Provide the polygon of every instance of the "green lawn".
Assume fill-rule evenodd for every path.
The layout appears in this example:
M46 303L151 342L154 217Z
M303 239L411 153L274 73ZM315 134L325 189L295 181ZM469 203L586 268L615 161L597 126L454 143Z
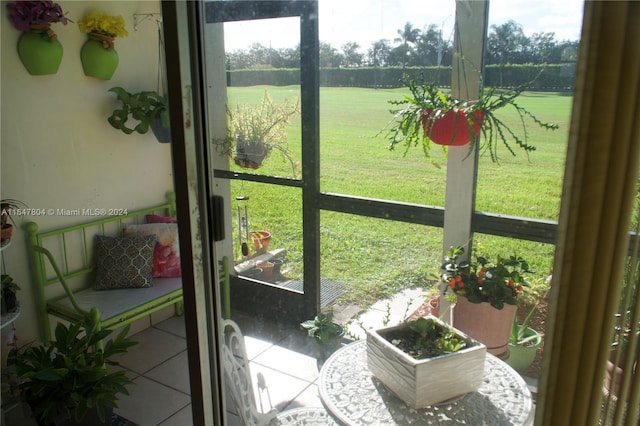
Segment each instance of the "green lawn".
M388 100L401 98L404 89L320 88L321 191L438 206L444 206L446 156L437 146L431 151L444 167L439 169L429 164L418 148L409 152L389 151L383 134L379 134L391 117ZM341 301L365 306L402 288L432 285L429 276L438 272L442 247L442 229L322 211L321 218L322 276L346 283L349 288ZM524 93L519 103L542 120L559 123L561 129L552 132L529 126L529 141L538 148L528 156L522 151L513 157L504 149L499 150L500 164L492 163L488 155L481 157L479 169L476 208L481 211L557 221L559 210L572 96L556 93ZM250 229L268 229L273 233L272 247L286 247L292 275L300 274L302 254L302 227L300 189L273 187L256 183L233 181L231 195L249 195ZM540 283L551 271L554 246L475 234L475 242L483 246L489 254L508 254L515 251L527 258L536 271L533 281ZM275 102L298 100L299 87L256 87L229 88L229 103L259 103L266 89ZM291 168L275 152L258 172L291 177ZM295 158L300 159L300 121L297 117L288 129L290 146ZM500 115L503 120L518 126L516 111L506 110Z

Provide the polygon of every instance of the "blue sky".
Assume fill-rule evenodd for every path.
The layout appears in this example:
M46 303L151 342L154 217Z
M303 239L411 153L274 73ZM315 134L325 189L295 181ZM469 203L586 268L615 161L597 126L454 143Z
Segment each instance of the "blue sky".
M364 52L372 42L381 39L393 40L397 35L397 31L408 21L418 28L423 29L430 24L434 24L442 29L444 39L452 39L455 9L455 0L319 0L319 12L320 40L329 43L338 48L347 42L354 41L360 44ZM527 37L536 32L554 32L557 40L579 40L582 18L583 0L490 0L489 25L504 23L511 19L522 25ZM276 48L293 47L299 42L297 19L288 18L278 20L254 21L247 23L225 24L225 38L227 50L231 51L242 48L256 42Z

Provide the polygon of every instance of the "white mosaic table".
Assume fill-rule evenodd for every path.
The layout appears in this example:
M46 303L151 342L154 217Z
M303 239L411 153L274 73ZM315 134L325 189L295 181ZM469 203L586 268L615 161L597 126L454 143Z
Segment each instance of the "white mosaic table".
M337 420L347 425L427 425L456 424L497 426L502 425L528 425L533 423L534 412L531 394L526 384L516 371L493 355L487 354L484 373L484 382L477 391L466 394L447 403L438 404L418 410L410 408L375 378L367 368L366 340L361 340L339 349L323 365L319 379L319 390L321 398L327 409Z

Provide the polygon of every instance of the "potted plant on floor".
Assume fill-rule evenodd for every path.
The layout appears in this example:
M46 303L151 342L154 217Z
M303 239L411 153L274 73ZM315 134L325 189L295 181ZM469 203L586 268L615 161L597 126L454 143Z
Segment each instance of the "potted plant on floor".
M303 321L300 325L316 343L317 355L320 362L325 360L336 350L341 346L341 341L344 334L344 328L339 324L334 322L332 309L325 312L320 312L312 319Z
M422 408L475 390L482 384L486 352L484 345L431 315L397 325L374 330L367 330L367 365L372 374L412 408Z
M6 274L1 274L1 288L2 292L1 296L2 300L1 311L2 315L15 312L18 306L17 296L17 292L20 288L10 275Z
M142 134L146 134L150 127L158 140L161 143L170 142L170 125L168 101L167 97L159 94L155 91L144 91L136 93L130 93L120 87L114 87L108 90L115 93L118 100L122 103L121 107L114 110L108 120L112 127L120 130L128 135L134 132ZM133 119L134 123L127 123L129 119Z
M542 342L542 337L539 332L528 326L538 307L538 303L535 303L525 318L522 324L518 324L517 316L514 316L512 327L509 340L509 356L505 361L513 368L518 371L524 371L533 363L536 353Z
M499 356L506 355L513 321L515 314L518 297L529 284L524 277L526 273L531 272L527 261L521 257L514 254L506 257L498 256L495 262L484 256L476 256L476 264L465 260L459 260L466 250L459 246L448 249L441 269L443 281L447 284L446 289L456 301L453 310L453 326L486 345L488 352Z
M633 308L629 307L626 312L616 314L616 327L609 358L607 362L607 369L604 386L606 394L612 394L616 403L622 392L622 379L627 360L630 360L630 365L633 372L637 369L637 362L640 351L640 345L636 345L636 353L630 353L629 348L630 338L633 337L632 333L634 332L631 321ZM640 338L640 323L635 327L635 331ZM627 400L630 396L630 386L625 389Z
M116 403L118 394L129 395L126 387L132 383L123 370L108 372L107 365L118 367L118 363L110 359L114 355L127 352L128 348L137 343L126 337L129 327L122 330L114 340L108 340L103 346L99 343L112 332L108 330L98 330L88 318L84 323L74 323L68 326L58 323L55 332L55 341L18 350L14 348L8 353L8 366L17 376L20 381L19 388L21 400L28 405L34 418L40 425L64 424L65 419L76 424L110 424L112 408L117 407ZM98 315L94 307L92 311L93 317Z
M512 90L499 94L495 88L483 88L481 96L478 100L468 101L457 99L448 93L437 88L434 84L411 79L405 74L404 81L411 94L398 101L388 101L396 108L390 111L394 116L386 128L391 126L387 134L389 149L393 150L399 145L403 145L405 155L412 146L421 146L426 158L433 164L437 166L430 154L431 142L445 146L459 146L469 144L469 153L473 149L476 137L481 134L483 142L480 149L489 151L492 161L498 162L497 148L500 141L514 157L515 152L509 142L511 140L528 154L536 148L529 143L525 124L528 120L545 129L554 130L558 128L557 124L543 122L515 101L528 88L529 83ZM498 109L510 106L518 113L522 126L522 130L517 132L512 129L495 114Z
M286 127L290 122L291 117L300 111L299 103L291 104L286 101L279 105L274 103L266 90L260 106L241 104L237 105L234 110L228 110L228 116L229 120L227 137L223 140L215 141L220 153L231 156L236 164L243 168L256 169L260 168L264 160L275 150L280 152L285 160L290 163L294 176L297 176L297 164L293 159L287 143Z

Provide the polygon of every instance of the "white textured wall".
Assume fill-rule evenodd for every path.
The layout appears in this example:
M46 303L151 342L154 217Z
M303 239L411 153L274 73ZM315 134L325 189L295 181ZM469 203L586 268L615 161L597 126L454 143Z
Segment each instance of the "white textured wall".
M17 55L17 44L20 34L7 19L6 1L2 1L0 12L1 85L0 198L14 198L24 201L29 207L46 209L129 208L145 207L163 201L165 193L173 188L170 145L157 143L152 133L127 135L111 127L106 120L117 103L108 89L119 85L131 92L156 89L158 54L157 24L153 19L144 21L134 31L134 14L159 12L160 6L158 1L59 1L62 8L75 23L52 25L64 48L63 60L57 74L49 76L30 76ZM93 8L124 17L129 36L116 39L115 45L121 61L112 79L107 81L84 76L80 60L80 50L86 38L76 24L85 12ZM38 322L23 231L16 230L11 247L2 253L5 268L23 288L18 297L22 306L22 313L15 325L22 345L38 337ZM37 221L44 230L93 218L46 216L17 219Z

